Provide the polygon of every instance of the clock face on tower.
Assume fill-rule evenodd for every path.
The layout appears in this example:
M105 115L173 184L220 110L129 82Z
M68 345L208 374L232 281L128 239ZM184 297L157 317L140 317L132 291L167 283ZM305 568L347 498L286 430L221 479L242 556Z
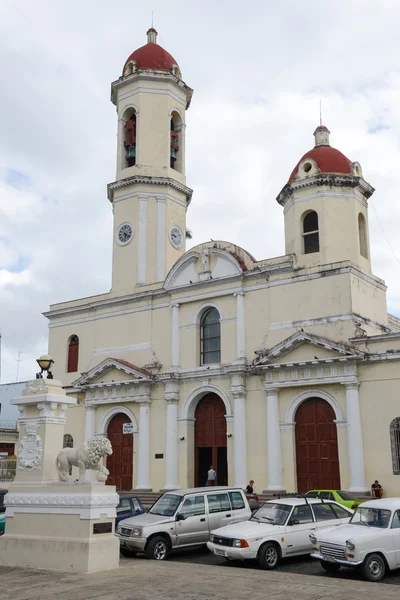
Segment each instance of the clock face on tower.
M171 244L176 248L178 248L182 245L183 239L183 234L180 228L176 226L173 226L170 231L169 235Z
M133 228L131 224L126 222L121 224L120 225L117 230L117 236L116 234L117 243L120 245L125 245L129 243L133 236Z

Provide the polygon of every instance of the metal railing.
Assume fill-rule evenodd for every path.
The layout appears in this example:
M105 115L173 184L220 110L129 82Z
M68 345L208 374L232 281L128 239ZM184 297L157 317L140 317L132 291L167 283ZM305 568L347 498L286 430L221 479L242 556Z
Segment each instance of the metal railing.
M0 421L0 430L12 431L16 431L17 429L17 422L15 421Z

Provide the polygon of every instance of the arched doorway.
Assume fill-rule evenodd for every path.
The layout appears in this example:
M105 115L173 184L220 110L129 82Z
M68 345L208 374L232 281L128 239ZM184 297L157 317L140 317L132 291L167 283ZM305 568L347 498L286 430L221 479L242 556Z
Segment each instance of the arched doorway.
M107 436L111 443L113 450L113 454L107 457L107 469L111 472L107 480L107 485L115 485L117 489L127 491L132 489L133 459L133 433L123 433L123 425L131 422L127 415L119 413L110 420L107 431Z
M312 489L340 489L340 478L337 435L336 425L334 422L335 414L333 409L328 402L319 398L309 398L300 405L295 416L295 423L297 481L298 491L302 493Z
M217 473L217 485L227 485L228 480L227 457L226 419L225 415L226 411L224 403L220 397L214 393L209 393L202 398L196 407L195 416L195 482L196 486L205 486L207 479L207 471L212 464Z

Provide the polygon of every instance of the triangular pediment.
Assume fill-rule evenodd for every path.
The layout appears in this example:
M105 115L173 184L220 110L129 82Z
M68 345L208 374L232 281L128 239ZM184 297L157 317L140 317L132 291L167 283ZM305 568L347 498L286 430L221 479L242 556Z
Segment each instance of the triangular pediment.
M327 361L336 359L351 358L363 358L366 354L350 344L339 343L320 336L307 333L303 331L299 331L269 349L265 349L256 353L257 357L254 362L255 366L260 366L269 364L294 363L321 361Z
M86 372L81 374L81 377L74 381L72 386L80 387L88 385L117 382L148 383L153 382L153 377L151 373L124 360L108 357Z

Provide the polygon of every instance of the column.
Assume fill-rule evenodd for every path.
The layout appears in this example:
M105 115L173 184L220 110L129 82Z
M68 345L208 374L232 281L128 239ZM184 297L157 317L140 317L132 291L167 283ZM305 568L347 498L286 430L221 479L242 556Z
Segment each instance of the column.
M238 292L233 295L236 296L237 314L236 320L237 326L237 360L244 359L246 354L245 341L245 324L244 301L244 292Z
M140 403L139 424L138 449L138 468L136 489L147 490L151 490L150 477L150 400L148 400Z
M233 443L234 445L234 485L245 489L248 482L247 473L247 447L246 424L246 389L244 383L244 377L236 375L232 379L231 392L234 399Z
M166 199L164 198L157 197L157 267L156 269L157 281L162 281L165 279L166 245Z
M94 406L86 406L85 421L85 443L92 439L95 435L95 427L96 407Z
M138 236L138 278L137 280L139 284L146 284L146 263L147 233L147 198L143 197L139 197L139 213Z
M165 481L164 490L173 490L179 488L178 479L178 426L177 422L178 416L179 388L177 382L167 382L165 392L165 399L167 404L166 417L166 431L165 462Z
M171 366L179 369L180 363L180 329L179 304L172 304L172 337L171 360Z
M359 383L354 383L346 385L346 401L347 423L348 447L348 457L350 482L349 491L357 493L365 492L369 490L366 484L362 431L359 398Z
M274 491L283 491L282 474L281 448L280 433L279 408L279 389L265 387L267 398L267 454L268 484L265 492Z

